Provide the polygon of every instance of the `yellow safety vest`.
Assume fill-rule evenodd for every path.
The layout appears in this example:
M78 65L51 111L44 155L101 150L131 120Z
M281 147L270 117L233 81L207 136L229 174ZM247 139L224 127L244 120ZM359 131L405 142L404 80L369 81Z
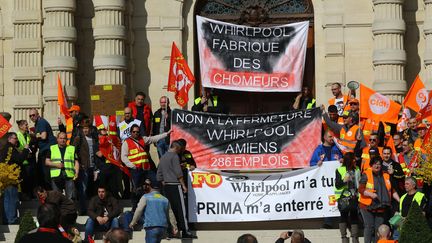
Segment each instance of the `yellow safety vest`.
M75 175L75 167L74 169L75 161L75 147L70 145L67 146L65 151L64 158L62 159L60 150L58 145L56 144L57 145L52 145L50 148L51 154L51 158L52 163L60 164L63 161L66 174L67 178L73 178ZM50 171L51 178L55 178L60 176L61 169L55 168L51 168Z
M420 206L423 198L424 198L424 194L420 192L416 192L415 194L412 202L416 201L419 206ZM402 208L403 202L407 195L407 193L403 195L400 199L400 212L402 212Z
M18 131L17 133L17 137L19 141L19 145L18 149L19 151L23 151L25 145L30 143L30 135L27 136L27 138L25 138L21 131ZM26 159L23 163L23 165L28 165L29 163Z
M339 189L336 188L336 186L334 190L335 194L335 198L337 201L340 197L344 189L349 189L345 186ZM337 171L340 175L342 179L344 178L346 173L347 173L347 170L345 166L340 166L342 167L337 168ZM356 167L355 172L356 173L360 173L360 171L358 167Z

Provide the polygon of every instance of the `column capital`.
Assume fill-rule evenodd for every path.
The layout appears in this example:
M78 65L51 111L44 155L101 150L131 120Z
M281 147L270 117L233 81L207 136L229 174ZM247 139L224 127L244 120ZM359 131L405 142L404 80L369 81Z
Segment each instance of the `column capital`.
M75 0L43 0L43 5L46 12L59 11L61 11L74 12L76 8L76 4Z
M95 11L112 10L124 11L126 7L126 3L125 0L93 0Z

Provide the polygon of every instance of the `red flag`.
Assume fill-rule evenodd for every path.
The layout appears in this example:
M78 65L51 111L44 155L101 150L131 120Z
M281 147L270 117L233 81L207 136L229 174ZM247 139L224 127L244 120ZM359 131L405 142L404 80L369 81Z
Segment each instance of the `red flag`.
M175 92L175 98L178 104L182 107L186 105L188 101L188 93L189 89L194 85L195 79L182 54L177 47L173 41L171 56L169 73L168 82L168 91Z
M4 136L12 126L4 117L0 115L0 138Z
M60 78L60 74L58 74L57 84L58 88L57 97L58 95L58 104L60 109L60 113L64 116L66 120L71 117L68 110L68 106L67 101L64 94L62 86L62 83Z
M121 171L130 177L131 177L130 171L119 161L119 156L118 154L119 152L114 141L108 136L102 136L104 137L99 137L99 149L100 151L107 160L114 165L120 168Z
M417 76L415 80L411 86L403 102L404 107L406 107L410 108L416 112L417 112L425 106L428 102L428 93L424 85L419 76Z
M423 120L423 119L428 117L432 115L432 91L429 91L428 98L429 102L419 111L416 117L417 120Z

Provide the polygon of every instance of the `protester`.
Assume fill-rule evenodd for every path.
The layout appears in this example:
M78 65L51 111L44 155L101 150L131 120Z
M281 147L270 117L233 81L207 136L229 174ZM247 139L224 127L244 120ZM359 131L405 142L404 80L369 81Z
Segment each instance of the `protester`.
M157 172L157 180L162 183L164 192L164 196L168 198L177 221L179 229L182 230L182 238L197 238L189 231L188 224L186 217L186 213L184 207L185 203L183 193L187 193L187 187L184 180L182 171L180 165L179 154L182 148L178 141L174 141L171 145L169 151L165 155L161 157Z
M244 234L242 235L237 239L237 243L258 243L258 242L255 236L251 234Z
M315 108L316 102L316 101L313 97L310 88L307 86L303 86L301 93L297 95L297 96L293 105L293 109L310 109Z
M411 174L410 167L414 157L415 151L412 146L412 144L410 144L408 139L404 139L402 142L402 146L403 150L400 154L399 153L398 160L403 170L405 175L407 176Z
M38 185L46 187L50 187L50 178L48 169L45 168L45 161L47 154L50 150L50 146L56 144L56 140L53 134L52 128L51 127L47 120L39 116L37 109L31 109L29 113L29 117L35 124L35 130L36 136L38 143L38 150L39 148L37 163L37 171Z
M26 145L28 145L29 151L29 155L24 161L21 168L21 173L20 177L22 178L21 188L22 188L22 200L28 200L32 198L33 189L34 185L34 171L36 164L36 153L37 151L36 138L29 133L28 122L25 120L18 120L17 123L18 127L17 136L19 144L18 149L21 152L26 149Z
M418 136L414 143L414 148L415 150L424 154L426 153L425 149L423 148L422 147L424 138L428 129L424 123L422 123L418 125L416 130L418 135Z
M370 169L364 171L360 180L359 189L360 194L359 205L364 224L364 235L365 243L374 242L374 238L376 234L378 227L389 219L392 196L399 203L399 196L392 188L389 173L382 171L382 160L378 155L370 160Z
M350 108L350 112L355 113L359 115L360 108L359 104L359 100L355 98L351 98L353 99L350 99L348 103Z
M74 202L63 194L57 191L51 190L53 191L47 191L41 187L36 187L36 193L41 204L51 204L56 206L60 211L59 224L64 227L67 232L70 233L69 230L76 222L77 216L77 210Z
M380 142L379 138L377 133L371 133L369 137L369 141L366 147L365 146L362 150L361 158L362 158L361 170L364 171L369 168L369 163L371 158L370 156L371 152L369 151L374 150L375 153L376 151L378 156L381 156L382 154L383 147L378 146Z
M402 137L400 133L395 133L393 136L394 145L396 150L396 158L397 158L399 154L403 151L402 144Z
M135 98L134 102L132 102L128 103L128 107L131 108L132 112L132 116L136 119L144 123L144 127L145 127L144 131L145 133L141 135L144 136L148 136L151 134L152 112L151 106L145 103L144 103L146 96L143 92L137 92L135 96Z
M338 147L335 145L332 134L328 129L324 134L323 139L323 143L317 146L312 155L310 162L310 166L314 166L316 165L320 166L322 165L324 161L329 161L338 160L342 158L342 154Z
M342 94L341 85L340 83L333 83L331 86L331 90L334 97L333 97L328 101L329 105L334 105L337 107L338 113L339 116L342 117L344 113L344 111L347 111L348 112L350 108L348 107L349 96L345 95Z
M147 179L154 181L156 180L155 174L151 167L148 156L145 146L152 143L155 143L162 139L166 138L171 131L160 134L152 137L140 136L140 131L138 125L132 125L131 130L131 136L124 141L121 148L121 159L124 164L129 168L132 176L132 182L134 187L137 187L137 185L141 185L144 180Z
M146 233L146 243L160 243L168 227L168 223L171 223L172 234L176 235L178 231L177 229L175 217L171 209L168 199L161 195L159 191L159 183L154 181L146 180L145 185L148 188L149 192L143 195L139 202L134 214L132 221L129 225L132 229L139 219L143 218L144 220L143 228L145 229Z
M78 129L78 134L75 138L72 144L77 148L79 156L79 164L80 166L78 179L77 183L77 187L79 196L80 214L83 215L86 213L87 209L86 203L87 199L87 194L90 194L91 198L95 193L95 182L94 178L95 170L95 155L98 150L98 139L91 130L95 130L95 127L91 127L90 120L86 119Z
M414 144L414 143L418 136L418 134L416 130L418 124L417 119L413 117L408 120L408 128L403 131L403 138L407 140L410 144Z
M383 171L388 173L390 175L391 183L392 181L392 186L396 191L400 198L404 193L404 185L405 175L401 166L398 162L396 162L391 158L392 156L392 149L387 146L383 148L382 153L383 162L382 167Z
M57 136L57 144L51 146L49 151L46 156L46 166L50 168L51 184L53 189L61 192L64 190L67 197L71 200L74 196L74 181L79 175L79 165L78 158L76 152L75 147L71 145L67 145L67 140L65 132L60 132Z
M6 163L10 165L15 164L18 166L22 166L23 162L27 159L30 152L29 146L27 143L24 147L24 149L21 153L18 149L18 141L17 134L13 132L10 132L5 135L8 141L6 145L2 148L0 148L0 163ZM10 185L3 190L2 194L3 198L4 210L4 215L6 220L6 224L14 224L18 223L17 212L18 204L19 200L18 195L18 189L17 185Z
M118 128L119 132L118 133L120 138L122 142L124 141L131 136L131 126L136 125L141 129L139 130L140 134L138 135L142 136L146 135L145 126L143 122L137 119L132 116L132 110L129 106L124 109L124 119L120 124L119 122Z
M426 211L427 199L423 193L417 191L417 182L415 178L413 177L407 177L405 180L405 186L406 194L403 195L400 199L399 210L401 214L402 217L407 217L410 208L411 208L411 203L416 202L423 211Z
M341 215L340 218L339 229L341 234L342 242L344 243L348 243L349 239L347 236L347 229L350 229L352 241L354 243L358 243L359 231L358 204L357 205L358 197L357 199L359 185L360 175L360 169L356 165L356 159L353 153L347 152L343 157L342 161L342 165L336 170L335 183L335 195L337 200L342 197L346 197L349 198L349 205L344 209L342 209L338 206Z
M52 243L70 243L72 242L59 231L58 226L60 222L60 210L54 205L46 203L48 204L43 204L38 207L37 214L37 219L39 224L39 228L35 231L25 235L21 239L18 243L33 243L37 242Z
M129 234L125 231L123 229L117 228L115 229L110 229L106 234L104 238L104 243L128 243L129 241Z
M342 148L341 149L343 153L348 152L354 152L354 149L356 146L359 137L361 142L359 147L362 148L366 145L364 140L363 135L361 128L357 125L358 123L358 116L353 113L343 114L343 120L344 124L342 125L335 122L331 121L328 115L324 110L323 105L321 108L323 112L323 117L327 125L332 131L335 135L335 136L339 138L339 142Z
M104 187L101 184L98 188L97 195L93 197L90 201L87 213L89 217L86 222L85 227L85 240L88 240L93 237L93 234L95 229L107 231L108 229L119 228L119 222L117 217L121 214L121 210L116 199L111 196L109 192L106 191Z
M381 224L378 228L377 234L378 238L378 239L377 243L397 243L397 240L392 240L391 237L391 231L389 226L385 224Z
M192 111L196 111L214 113L225 113L224 110L223 106L220 101L218 96L217 96L213 94L213 90L209 88L205 88L203 93L201 97L199 97L194 100L194 104L192 107Z
M292 231L283 232L281 233L279 239L274 243L283 243L286 239L291 238L291 243L312 243L304 236L304 232L301 230L293 230L295 231L290 232Z
M153 118L152 135L156 135L161 134L165 132L168 132L171 128L171 109L169 105L169 101L168 97L164 96L162 96L159 101L160 105L160 107L154 114ZM170 139L170 137L169 136L164 139L159 140L156 144L159 158L168 151Z

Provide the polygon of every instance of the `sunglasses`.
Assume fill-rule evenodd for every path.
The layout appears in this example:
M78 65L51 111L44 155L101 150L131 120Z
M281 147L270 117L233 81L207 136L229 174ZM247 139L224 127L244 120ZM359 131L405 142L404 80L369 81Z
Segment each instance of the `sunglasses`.
M132 131L131 133L137 134L141 132L138 131Z
M31 117L35 117L37 115L35 114L31 114L29 115L30 119Z
M376 139L369 139L369 141L372 141L376 142L378 140Z

